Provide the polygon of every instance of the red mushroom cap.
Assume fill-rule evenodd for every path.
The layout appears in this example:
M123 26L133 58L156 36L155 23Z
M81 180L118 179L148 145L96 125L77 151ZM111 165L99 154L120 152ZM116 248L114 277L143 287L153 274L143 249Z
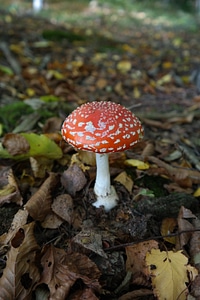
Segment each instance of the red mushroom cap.
M119 104L111 102L103 102L92 102L84 104L75 110L67 117L62 126L61 132L64 139L70 144L78 149L90 151L98 153L119 152L128 149L138 142L143 137L143 129L141 124L137 117L129 110Z

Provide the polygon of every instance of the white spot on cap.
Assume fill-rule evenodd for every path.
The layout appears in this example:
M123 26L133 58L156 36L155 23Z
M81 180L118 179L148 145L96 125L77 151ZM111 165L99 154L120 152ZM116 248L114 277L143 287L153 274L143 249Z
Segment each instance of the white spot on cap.
M86 135L86 140L88 140L92 141L96 140L96 138L88 135Z
M85 130L88 132L94 133L94 132L96 129L92 122L93 121L90 121L86 123Z
M120 143L120 139L118 139L114 141L114 144Z
M114 130L115 125L111 125L113 126L109 126L109 127L110 132L113 128Z
M82 127L85 123L83 122L79 122L78 125L78 127Z

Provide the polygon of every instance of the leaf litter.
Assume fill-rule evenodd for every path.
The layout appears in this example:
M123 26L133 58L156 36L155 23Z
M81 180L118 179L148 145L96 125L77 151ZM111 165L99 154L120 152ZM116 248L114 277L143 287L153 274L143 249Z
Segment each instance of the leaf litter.
M190 80L190 76L198 60L199 46L197 42L198 33L186 32L164 28L164 35L154 27L144 25L140 30L128 29L116 36L116 28L107 28L105 23L98 34L91 29L92 39L83 28L73 28L72 32L67 27L29 16L17 17L5 14L2 18L2 29L10 38L1 43L1 92L0 121L2 137L0 147L0 204L2 228L0 238L0 299L40 299L43 294L45 299L143 299L186 299L188 293L192 297L200 297L199 284L199 235L200 227L199 184L200 180L199 159L199 141L200 115L198 89ZM60 126L66 115L80 104L95 100L108 100L118 102L133 110L145 126L145 139L127 153L110 154L110 166L112 179L120 199L118 206L107 214L102 208L96 209L91 205L95 200L93 186L96 172L93 155L77 152L63 141L60 134ZM11 117L10 107L17 98L21 104L13 109L17 114ZM25 121L25 106L29 122ZM4 118L7 111L9 118Z

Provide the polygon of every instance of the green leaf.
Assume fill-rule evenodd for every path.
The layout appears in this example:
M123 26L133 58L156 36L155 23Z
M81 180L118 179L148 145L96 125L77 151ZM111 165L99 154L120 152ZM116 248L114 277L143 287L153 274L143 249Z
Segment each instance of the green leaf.
M14 75L14 73L12 69L6 66L2 65L0 65L0 71L1 71L7 74L8 75Z
M60 147L53 141L46 136L42 134L38 135L34 133L20 133L20 135L24 137L27 141L29 143L30 147L29 151L23 154L15 155L11 155L5 148L4 149L0 143L0 157L3 158L7 158L11 159L20 160L26 159L30 157L44 157L50 159L58 159L62 157L62 151Z

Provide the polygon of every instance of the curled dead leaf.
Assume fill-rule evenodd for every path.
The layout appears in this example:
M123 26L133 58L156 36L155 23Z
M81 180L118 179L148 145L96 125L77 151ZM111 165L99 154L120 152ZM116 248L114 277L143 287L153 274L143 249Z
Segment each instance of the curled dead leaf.
M28 201L24 207L29 213L31 217L35 220L42 222L46 216L51 210L52 197L51 193L52 189L56 186L58 179L57 175L54 173L50 173L49 176L42 185L37 191Z
M82 254L78 253L66 253L63 249L55 248L52 244L48 247L44 248L43 252L44 252L41 262L43 269L42 276L39 284L45 283L48 286L50 293L49 299L54 300L65 300L70 292L71 288L77 279L82 279L82 280L87 288L90 288L94 291L100 291L100 285L98 281L100 276L100 272L95 264L86 256Z
M40 278L40 274L35 262L36 258L36 254L39 248L34 236L34 221L22 227L17 231L15 235L11 241L10 249L7 254L6 268L4 269L2 277L0 279L1 292L0 293L0 299L12 300L15 299L27 299L26 297L30 297L33 287Z

